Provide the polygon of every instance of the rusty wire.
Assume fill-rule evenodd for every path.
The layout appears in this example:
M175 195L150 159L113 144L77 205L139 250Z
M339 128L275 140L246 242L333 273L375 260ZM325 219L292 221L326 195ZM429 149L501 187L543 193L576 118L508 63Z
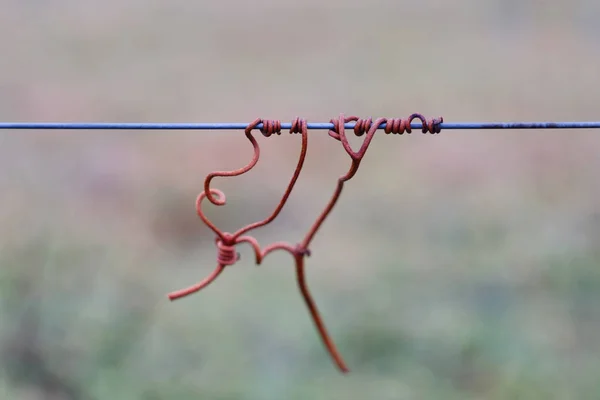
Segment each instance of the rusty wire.
M251 132L260 125L260 130L264 137L281 134L281 121L256 119L245 128L245 135L252 145L254 152L252 159L245 167L231 171L216 171L207 175L204 182L204 189L196 199L196 211L201 220L216 234L215 241L217 249L217 266L210 275L195 285L168 294L169 299L176 300L199 291L214 281L226 268L240 259L235 249L236 244L247 243L254 249L255 262L258 266L268 254L276 250L287 251L294 259L298 286L325 347L338 368L344 373L350 372L327 331L306 283L305 274L305 257L310 255L309 247L317 232L333 209L341 194L344 184L356 174L376 131L384 125L385 134L396 134L411 133L411 122L416 119L420 120L422 133L439 134L442 118L428 120L420 114L413 114L407 119L394 119L378 118L373 122L371 118L361 119L355 116L346 117L342 114L337 118L330 121L332 128L328 132L331 137L341 142L343 147L351 159L351 165L347 172L338 179L334 193L324 209L310 228L303 240L295 245L284 242L275 242L262 249L256 239L248 234L251 230L267 225L277 217L287 201L304 165L308 144L307 121L297 117L291 122L290 133L301 135L301 149L295 170L282 197L271 215L263 220L249 224L232 233L221 231L207 218L202 209L202 203L205 198L216 206L226 205L226 197L223 192L210 186L212 180L216 177L232 177L241 175L249 171L257 164L260 154L260 147ZM355 122L353 129L355 136L366 136L359 150L355 152L351 147L346 136L345 125L350 122Z

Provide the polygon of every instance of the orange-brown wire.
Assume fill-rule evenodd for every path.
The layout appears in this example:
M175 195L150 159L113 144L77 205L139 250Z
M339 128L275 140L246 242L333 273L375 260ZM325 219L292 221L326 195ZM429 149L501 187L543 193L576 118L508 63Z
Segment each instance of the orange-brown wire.
M346 117L341 113L337 119L332 119L333 129L328 132L330 136L339 141L352 160L347 172L339 178L332 197L300 243L295 246L285 242L273 243L262 249L255 238L245 234L254 229L267 225L277 217L286 203L298 179L306 157L308 142L307 125L306 120L296 117L291 124L290 133L300 133L302 138L300 153L296 167L285 191L271 215L264 219L247 225L232 233L221 231L207 218L202 209L202 202L206 197L213 205L222 206L226 204L226 196L221 190L209 187L211 182L215 177L231 177L241 175L251 170L260 158L260 147L251 132L262 122L261 134L266 137L276 134L281 135L281 122L276 120L265 120L258 118L246 127L245 134L253 147L253 157L246 166L232 171L218 171L208 174L204 182L204 189L196 199L197 214L207 226L215 232L216 236L215 240L217 248L217 266L211 274L200 282L187 288L170 293L168 297L173 300L187 296L202 289L211 283L222 273L226 266L232 265L240 258L235 249L236 244L247 243L253 248L255 255L255 263L259 266L268 254L276 250L282 250L291 254L294 259L298 286L325 347L338 368L344 373L350 372L328 332L307 286L305 274L305 257L310 255L309 246L317 232L333 209L341 194L345 182L349 180L356 174L376 131L385 123L385 134L396 134L411 133L410 123L416 118L422 122L422 133L439 133L443 118L427 120L420 114L412 114L407 120L379 118L373 122L371 118L361 119L355 116ZM348 142L344 125L352 121L356 122L353 130L356 136L366 136L358 151L354 151Z

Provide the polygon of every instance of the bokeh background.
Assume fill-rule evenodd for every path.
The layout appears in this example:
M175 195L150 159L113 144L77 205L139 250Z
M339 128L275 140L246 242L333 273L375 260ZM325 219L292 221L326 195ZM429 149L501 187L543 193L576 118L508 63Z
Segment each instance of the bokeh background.
M324 350L297 289L292 262L287 254L273 254L256 268L249 247L240 245L242 260L201 293L171 304L165 294L196 282L215 267L214 237L195 215L194 202L207 172L237 168L249 161L252 150L240 131L196 132L0 131L0 398L11 399L600 399L600 181L600 135L599 131L443 131L440 135L376 136L357 176L347 185L340 202L312 244L307 273L310 286L328 328L352 372L342 377ZM289 120L298 115L316 123L344 113L367 117L405 117L415 111L448 121L600 120L600 4L596 1L439 1L188 1L1 0L0 5L0 121L248 122L257 117ZM229 232L269 214L286 186L299 150L299 137L285 134L267 139L258 134L263 157L251 174L213 183L229 196L226 207L207 206L209 216ZM323 131L311 131L306 169L279 220L255 233L263 245L279 239L297 243L324 206L350 161L342 146Z

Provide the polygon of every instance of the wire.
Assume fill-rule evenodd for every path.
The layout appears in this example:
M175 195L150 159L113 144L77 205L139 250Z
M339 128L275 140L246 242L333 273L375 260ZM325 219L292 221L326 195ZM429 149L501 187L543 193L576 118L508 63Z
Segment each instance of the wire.
M124 130L245 130L249 123L107 123L85 122L0 122L0 130ZM515 129L600 129L600 121L590 121L588 122L468 122L442 123L438 126L444 131L450 129L459 130ZM330 130L335 126L331 123L307 123L307 129L320 130ZM421 129L422 123L411 123L411 128L416 130ZM353 121L344 125L346 129L352 129L356 125ZM291 129L291 123L281 123L281 129ZM262 130L262 123L255 127ZM383 124L379 129L384 129L387 124Z

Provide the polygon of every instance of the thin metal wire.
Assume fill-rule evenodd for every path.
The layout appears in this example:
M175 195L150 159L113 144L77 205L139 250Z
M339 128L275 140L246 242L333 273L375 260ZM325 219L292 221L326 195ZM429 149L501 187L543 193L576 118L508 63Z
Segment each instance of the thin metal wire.
M0 122L0 130L33 130L37 129L44 130L245 130L249 123L107 123L85 122ZM438 126L443 130L453 129L458 130L516 129L600 129L600 121L591 121L587 122L468 122L442 123ZM331 123L307 123L307 129L318 130L330 130L335 126ZM421 129L422 123L411 123L411 128L417 130ZM291 123L281 123L281 129L291 129ZM345 124L345 129L354 129L355 122ZM384 129L387 124L382 124L379 129ZM255 128L262 130L262 123Z

